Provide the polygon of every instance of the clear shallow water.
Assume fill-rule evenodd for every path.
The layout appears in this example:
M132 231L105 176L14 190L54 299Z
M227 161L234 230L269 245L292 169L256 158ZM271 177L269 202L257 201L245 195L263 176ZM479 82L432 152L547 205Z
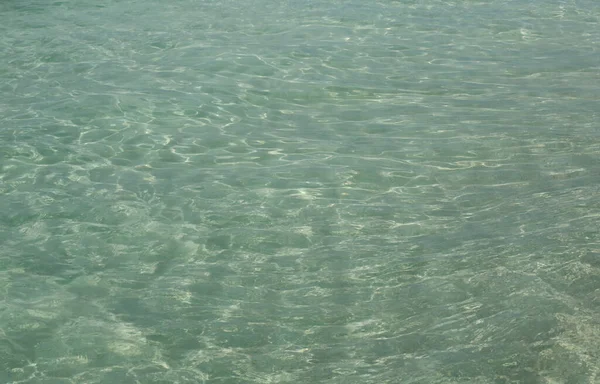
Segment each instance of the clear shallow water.
M88 2L3 1L0 11L0 383L595 383L600 379L600 246L597 235L600 212L600 51L600 7L594 1L432 1L165 2L149 1Z

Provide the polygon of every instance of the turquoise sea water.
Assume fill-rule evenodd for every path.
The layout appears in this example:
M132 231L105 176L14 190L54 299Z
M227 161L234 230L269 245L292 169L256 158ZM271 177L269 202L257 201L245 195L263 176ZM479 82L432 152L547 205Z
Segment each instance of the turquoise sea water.
M297 0L4 1L0 2L0 383L54 384L173 383L600 383L600 4L596 1Z

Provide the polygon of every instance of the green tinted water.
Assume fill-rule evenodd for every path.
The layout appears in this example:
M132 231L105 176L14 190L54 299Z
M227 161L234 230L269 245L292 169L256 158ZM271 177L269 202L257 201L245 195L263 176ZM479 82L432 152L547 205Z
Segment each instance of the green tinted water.
M600 6L594 1L294 1L93 1L3 1L0 10L0 383L593 383L600 380L600 244L598 240L600 169Z

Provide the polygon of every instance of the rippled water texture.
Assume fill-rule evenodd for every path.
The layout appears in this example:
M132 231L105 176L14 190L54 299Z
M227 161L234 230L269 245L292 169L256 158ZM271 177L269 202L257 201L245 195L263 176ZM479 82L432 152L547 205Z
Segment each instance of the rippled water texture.
M0 2L0 383L48 384L251 383L598 383L600 379L600 111L600 4L596 1L436 1L278 1L269 0L7 1Z

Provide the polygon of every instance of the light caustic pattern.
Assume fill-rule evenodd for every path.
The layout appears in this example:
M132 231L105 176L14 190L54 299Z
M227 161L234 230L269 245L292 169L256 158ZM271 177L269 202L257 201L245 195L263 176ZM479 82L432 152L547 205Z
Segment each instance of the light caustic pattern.
M596 2L445 1L264 1L68 2L3 2L0 6L0 320L0 383L533 383L596 383L599 379L600 246L598 242L600 145L598 116L600 9Z

